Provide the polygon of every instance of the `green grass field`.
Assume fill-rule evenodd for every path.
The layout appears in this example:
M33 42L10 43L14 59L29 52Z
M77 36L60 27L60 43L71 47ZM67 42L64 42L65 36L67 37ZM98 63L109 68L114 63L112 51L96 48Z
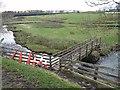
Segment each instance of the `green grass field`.
M118 42L118 28L116 27L109 27L106 25L110 23L115 24L117 24L117 16L115 15L94 14L90 13L73 13L71 14L59 14L55 15L37 16L27 16L21 17L21 19L20 20L16 19L12 20L12 22L27 22L34 21L38 21L41 23L29 24L22 24L14 25L16 28L15 37L16 35L16 41L24 46L26 46L31 49L35 51L43 51L55 53L56 52L62 50L71 46L75 44L80 43L88 39L95 37L100 37L102 38L102 42L106 44L108 46L112 45ZM19 16L18 18L20 18ZM100 26L101 25L103 26Z
M32 83L36 85L35 86L34 88L80 88L80 86L79 85L72 82L67 81L61 78L57 75L49 71L38 67L34 67L19 63L19 62L11 60L4 58L2 58L2 69L4 69L14 73L16 73L16 75L11 77L14 77L10 79L13 80L14 80L14 79L18 73L19 74L23 76L23 78L22 79L27 81L27 80ZM6 85L3 85L3 88L15 88L13 87L9 87L9 85L6 86ZM14 85L16 85L16 88L22 88L20 87L19 87L18 82ZM10 82L8 82L6 81L6 84ZM12 85L12 82L11 83Z

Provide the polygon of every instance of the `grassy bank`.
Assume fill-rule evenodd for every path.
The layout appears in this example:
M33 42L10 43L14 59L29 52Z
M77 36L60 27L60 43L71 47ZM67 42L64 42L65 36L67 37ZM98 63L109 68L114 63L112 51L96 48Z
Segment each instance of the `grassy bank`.
M36 67L28 66L24 64L19 63L16 61L9 60L4 58L2 58L2 68L11 72L15 72L17 74L15 75L20 74L25 77L22 78L25 79L34 84L36 86L33 88L80 88L80 86L74 83L66 81L61 78L55 74L49 71L45 70L41 68ZM10 79L14 79L14 75L13 78ZM2 85L4 86L6 85ZM2 87L4 88L6 87ZM11 88L10 86L9 88ZM13 86L12 88L14 88Z
M77 43L79 43L91 38L96 37L102 37L102 42L106 44L108 46L113 45L113 44L118 42L118 28L113 26L108 26L112 24L113 25L117 24L117 17L116 15L112 15L106 14L108 15L100 14L82 13L74 13L72 14L62 14L56 15L38 16L25 16L21 18L23 19L17 20L19 19L15 19L11 22L26 22L35 21L39 21L39 23L21 24L13 25L16 27L15 34L17 43L19 43L33 50L39 51L43 51L55 53L56 52L62 50L71 46ZM22 17L17 17L20 18Z

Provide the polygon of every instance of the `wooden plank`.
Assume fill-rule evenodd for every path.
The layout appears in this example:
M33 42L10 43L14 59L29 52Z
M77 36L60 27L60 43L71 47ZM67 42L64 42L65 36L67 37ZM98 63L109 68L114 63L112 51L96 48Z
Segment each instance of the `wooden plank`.
M83 66L80 67L79 65L73 65L85 70L94 72L106 75L107 76L109 76L115 78L120 79L120 76L118 76L107 73L99 71L96 71L95 68L90 68Z
M83 70L80 70L70 67L68 67L76 72L84 73L85 74L98 78L108 82L112 84L120 85L120 82L116 82L102 77L91 73Z
M62 56L62 57L66 57L70 55L75 52L79 52L79 48L82 48L80 47L79 47L74 50ZM85 51L84 48L83 50ZM82 50L81 52L83 52ZM85 47L85 46L84 45L84 47Z
M59 63L59 60L51 63L53 64L51 65L56 65L54 64Z
M53 62L57 60L61 58L59 57L55 57L57 58L54 58L50 61Z
M71 62L66 62L68 63L61 64L61 67L65 67L68 68L68 64L69 66Z
M61 56L61 57L65 57L70 55L75 52L75 51L79 49L80 48L77 48L68 53Z
M102 88L104 89L107 88L113 88L114 90L114 86L109 85L97 80L95 80L90 77L88 77L84 75L78 73L70 70L66 70L67 72L71 72L73 75L79 79L81 79L85 81L89 81L91 83L96 85L97 83L97 88L103 89Z
M120 71L120 69L116 69L112 68L99 65L93 64L88 63L79 61L78 63L83 64L81 65L86 65L94 68L94 67L107 69L114 71Z
M120 69L107 67L98 65L95 65L95 67L106 69L113 71L118 71L119 73Z

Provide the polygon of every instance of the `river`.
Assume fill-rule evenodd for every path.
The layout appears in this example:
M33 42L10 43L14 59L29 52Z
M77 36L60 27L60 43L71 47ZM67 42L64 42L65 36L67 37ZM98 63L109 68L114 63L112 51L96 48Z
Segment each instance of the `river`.
M14 49L21 50L26 52L30 52L31 51L26 48L21 46L22 45L16 44L16 43L14 39L15 38L13 32L12 31L8 31L7 28L7 27L5 24L2 28L2 31L0 33L0 42L1 40L0 45L2 47Z
M108 56L100 57L100 60L96 63L102 66L104 66L116 69L116 68L119 69L120 69L120 65L119 67L120 63L120 51L112 51ZM120 72L116 71L109 70L99 69L99 71L102 71L106 73L109 73L116 76L120 75ZM108 78L115 81L120 81L120 80L116 79L112 77L108 77L104 75L100 75L103 77Z

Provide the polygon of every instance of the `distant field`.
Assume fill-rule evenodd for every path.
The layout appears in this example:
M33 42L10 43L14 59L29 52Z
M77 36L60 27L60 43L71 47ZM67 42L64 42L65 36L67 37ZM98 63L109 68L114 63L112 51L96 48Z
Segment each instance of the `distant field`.
M26 46L31 49L37 51L43 51L55 53L56 52L62 50L71 46L77 43L79 43L91 38L92 37L102 37L102 42L109 46L113 44L118 42L118 28L113 26L117 25L117 17L116 15L112 15L106 14L107 15L101 14L82 13L75 13L73 14L59 14L55 15L37 16L26 16L22 17L14 18L15 19L10 21L13 22L23 22L38 21L39 23L24 24L20 24L14 25L16 27L15 34L17 42L23 45L24 46ZM108 25L113 25L112 27Z

